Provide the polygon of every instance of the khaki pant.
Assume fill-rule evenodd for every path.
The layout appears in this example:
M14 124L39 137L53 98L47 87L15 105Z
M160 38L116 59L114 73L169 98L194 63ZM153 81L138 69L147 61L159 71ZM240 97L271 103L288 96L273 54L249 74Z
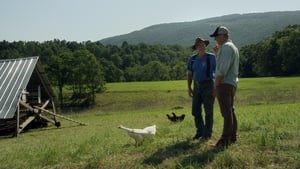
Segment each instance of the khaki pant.
M237 128L237 119L234 110L233 106L234 104L234 98L236 90L237 89L233 86L228 84L220 84L217 88L217 97L219 104L221 113L223 117L224 122L223 126L223 130L221 138L223 140L232 141L236 140Z

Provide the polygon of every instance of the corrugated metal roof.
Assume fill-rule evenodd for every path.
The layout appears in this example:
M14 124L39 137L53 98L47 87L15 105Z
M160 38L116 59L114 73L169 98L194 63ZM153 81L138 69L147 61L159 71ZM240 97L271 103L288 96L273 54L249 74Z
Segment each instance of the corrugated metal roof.
M36 65L38 60L38 57L30 57L28 58L23 58L4 60L0 60L0 94L1 92L0 99L0 119L6 119L13 118L14 114L15 114L22 91L25 89Z

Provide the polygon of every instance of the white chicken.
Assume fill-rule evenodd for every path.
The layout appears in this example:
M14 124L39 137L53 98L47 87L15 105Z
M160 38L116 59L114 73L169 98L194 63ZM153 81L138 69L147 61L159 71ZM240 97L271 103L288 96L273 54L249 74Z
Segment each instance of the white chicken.
M126 131L127 131L128 135L134 139L135 139L136 145L141 143L144 139L151 138L156 134L156 125L149 126L142 129L133 129L125 127L121 125L119 125L118 128L122 129Z

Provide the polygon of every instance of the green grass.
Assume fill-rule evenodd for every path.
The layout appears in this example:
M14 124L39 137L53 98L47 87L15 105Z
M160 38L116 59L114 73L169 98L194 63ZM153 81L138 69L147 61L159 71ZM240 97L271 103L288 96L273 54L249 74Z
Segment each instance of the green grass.
M214 127L213 136L211 140L199 142L190 140L195 131L193 119L190 113L191 98L187 96L186 81L150 82L114 83L107 84L107 92L97 96L97 104L95 108L78 113L68 114L69 117L88 123L88 126L82 126L63 120L61 128L50 127L43 129L32 130L22 134L17 138L0 138L0 168L83 168L107 168L111 169L144 168L227 168L300 168L300 97L300 78L255 78L240 80L236 101L236 110L239 124L238 137L238 142L227 149L218 151L212 150L209 145L216 142L221 133L223 122L219 110L217 102L215 106ZM128 137L127 134L116 128L120 124L135 128L141 128L153 124L157 124L157 134L153 140L148 140L139 146L134 146L134 140ZM188 117L181 123L170 123L164 114L175 111L179 114L185 113Z

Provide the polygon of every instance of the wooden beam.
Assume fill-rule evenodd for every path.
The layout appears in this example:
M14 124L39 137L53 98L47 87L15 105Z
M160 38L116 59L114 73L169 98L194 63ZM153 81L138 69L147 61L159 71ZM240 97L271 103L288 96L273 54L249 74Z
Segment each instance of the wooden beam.
M51 100L52 105L53 113L56 114L56 109L55 104L53 98ZM56 116L54 116L54 121L57 121Z
M21 133L24 128L37 117L35 116L30 116L19 126L18 131L18 133Z
M49 98L42 106L41 108L44 108L42 109L46 108L47 104L48 105L50 101Z
M38 103L41 104L41 87L42 86L38 85Z
M22 101L20 101L20 104L31 111L38 115L40 117L46 120L47 121L48 121L54 124L55 126L55 121L45 116L41 115L41 112L39 111L40 110L32 107L28 104ZM49 100L47 100L42 107L44 107L42 108L46 107L49 102Z
M46 120L47 121L51 122L52 124L56 125L56 121L51 119L47 117L42 115L39 113L39 117L40 117ZM49 104L50 100L49 99L40 107L43 109L45 109L48 104Z
M50 111L37 106L34 106L34 108L38 109L50 114L64 119L70 121L77 123L79 123L81 125L87 125L87 123L77 121L67 117L54 113Z
M55 125L55 121L47 117L40 114L38 114L38 116L45 120L50 122Z
M33 107L32 107L28 104L20 100L20 102L19 103L23 106L31 111L34 111Z

